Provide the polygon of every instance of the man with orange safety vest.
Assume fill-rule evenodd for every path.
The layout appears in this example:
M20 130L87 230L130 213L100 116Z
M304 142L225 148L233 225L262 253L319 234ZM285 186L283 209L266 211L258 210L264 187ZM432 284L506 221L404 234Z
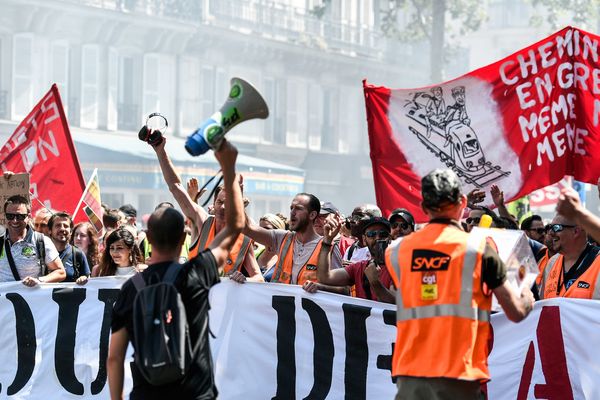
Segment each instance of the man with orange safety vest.
M192 230L191 245L189 250L188 259L191 259L208 247L216 235L225 225L225 190L216 190L214 198L214 215L210 215L190 197L183 185L165 149L167 138L163 138L161 143L153 147L157 155L164 179L177 202L181 208L184 215L192 221L193 226ZM264 281L257 262L253 254L253 244L251 239L240 233L230 252L223 269L223 274L240 283L246 280L246 276L253 281Z
M565 211L569 216L558 214L554 217L547 233L552 237L552 250L558 253L549 259L546 267L538 277L539 299L544 299L556 297L563 297L593 299L600 299L600 247L588 243L587 232L577 219L583 218L576 214L575 210L569 210L560 203L556 209ZM561 197L565 202L565 194L572 195L568 190Z
M308 193L298 193L291 202L289 223L290 231L277 229L268 230L256 225L247 223L243 233L259 243L264 245L278 253L278 258L270 283L299 284L307 291L313 293L320 289L344 294L349 291L344 287L330 287L317 282L317 271L318 259L323 239L314 229L314 223L320 212L320 202L316 196ZM342 266L340 251L335 246L331 262L332 268L338 268Z
M454 171L438 169L422 178L422 209L430 218L430 223L420 230L394 241L386 251L386 265L396 286L397 320L397 335L393 357L392 374L397 377L398 393L396 399L479 399L481 395L480 382L490 379L487 363L492 291L510 320L516 322L524 319L533 307L533 294L526 287L520 297L506 279L506 268L498 255L486 241L470 235L463 230L459 222L467 202L466 196L462 194L460 181Z

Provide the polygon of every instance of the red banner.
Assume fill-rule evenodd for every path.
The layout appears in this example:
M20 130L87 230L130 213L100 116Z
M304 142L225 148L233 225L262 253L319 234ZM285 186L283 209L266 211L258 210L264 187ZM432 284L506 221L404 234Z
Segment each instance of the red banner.
M552 184L570 174L580 181L595 184L600 173L600 128L600 69L598 65L598 36L574 28L568 27L537 43L499 61L451 81L425 88L396 90L364 84L372 164L378 206L387 213L398 207L407 207L420 222L426 219L420 207L420 178L436 168L452 168L462 180L465 193L474 188L488 190L491 184L497 184L504 193L507 201L519 198L537 189Z
M49 208L59 211L73 212L84 189L85 185L80 166L64 112L57 86L53 85L49 91L21 123L0 151L0 162L3 171L26 172L30 173L32 211L42 208L42 203Z

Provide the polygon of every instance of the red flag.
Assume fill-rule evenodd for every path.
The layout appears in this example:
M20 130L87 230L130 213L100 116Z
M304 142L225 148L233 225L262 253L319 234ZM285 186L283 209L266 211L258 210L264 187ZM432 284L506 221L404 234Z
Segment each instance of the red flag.
M55 83L49 91L21 123L0 151L0 161L3 171L24 172L30 173L32 207L33 211L41 207L41 203L54 210L71 212L75 209L80 195L84 189L84 181L80 166L64 112L58 89Z
M364 84L372 164L378 205L386 214L398 207L407 207L419 221L425 221L425 216L420 207L420 178L436 168L453 168L463 181L465 193L475 188L486 190L495 182L504 192L507 202L558 181L568 174L583 182L596 183L600 172L600 127L600 76L598 46L599 37L577 29L568 27L541 41L493 64L471 72L457 79L427 88L395 90Z

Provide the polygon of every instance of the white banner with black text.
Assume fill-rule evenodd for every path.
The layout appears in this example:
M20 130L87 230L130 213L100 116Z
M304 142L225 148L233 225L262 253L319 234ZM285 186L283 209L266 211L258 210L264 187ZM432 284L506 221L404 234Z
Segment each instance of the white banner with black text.
M298 398L327 399L393 399L396 391L390 373L392 351L396 335L394 306L327 293L308 294L297 286L274 284L244 284L225 281L211 289L210 326L215 338L211 341L219 399ZM106 365L112 307L124 278L93 279L84 287L67 284L47 284L28 289L20 283L0 283L0 398L52 399L109 398ZM487 386L490 399L600 399L600 364L596 360L600 359L600 301L555 299L538 303L530 316L519 324L510 323L502 313L493 316L493 346L489 361L492 380Z

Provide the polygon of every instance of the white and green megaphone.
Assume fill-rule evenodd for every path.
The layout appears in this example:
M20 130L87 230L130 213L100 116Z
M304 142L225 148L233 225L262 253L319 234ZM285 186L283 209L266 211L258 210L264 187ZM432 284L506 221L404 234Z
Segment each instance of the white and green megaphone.
M188 136L185 145L186 150L193 156L197 156L205 153L210 149L217 149L220 145L226 133L232 128L241 122L256 118L265 119L269 116L268 106L258 91L248 82L240 78L235 77L231 79L231 86L228 98L219 111L215 113L198 128L195 132Z

